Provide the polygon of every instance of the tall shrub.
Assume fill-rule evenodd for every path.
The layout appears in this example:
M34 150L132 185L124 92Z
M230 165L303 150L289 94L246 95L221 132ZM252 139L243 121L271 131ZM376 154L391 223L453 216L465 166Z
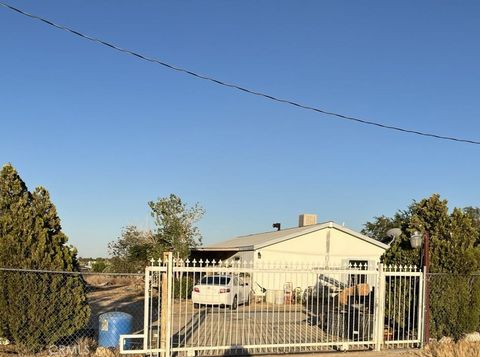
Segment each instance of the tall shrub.
M83 281L80 276L73 274L45 273L13 271L0 271L0 318L3 335L12 339L24 351L38 351L76 332L88 322L90 313ZM40 187L31 194L12 165L5 165L0 172L0 268L47 270L74 272L78 267L75 250L66 244L68 239L61 229L60 220L47 191Z
M480 251L478 246L479 226L473 219L472 215L457 208L450 213L448 209L447 201L435 194L418 202L413 202L406 211L399 211L393 218L379 217L376 222L370 222L365 225L364 233L369 234L378 239L384 238L387 229L396 226L401 228L403 234L391 245L382 258L385 264L410 265L415 265L419 267L423 266L421 249L411 249L409 239L414 231L428 232L430 236L430 254L431 260L429 282L430 286L431 336L439 338L443 336L450 336L458 339L465 333L476 331L480 325L480 282L471 275L478 272L480 267Z

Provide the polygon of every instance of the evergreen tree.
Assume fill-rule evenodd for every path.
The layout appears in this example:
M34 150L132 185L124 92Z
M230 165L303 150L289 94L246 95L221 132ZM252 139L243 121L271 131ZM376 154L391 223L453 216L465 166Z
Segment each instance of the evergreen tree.
M82 278L76 274L6 271L0 271L0 318L3 334L12 339L23 350L36 351L71 335L88 322L90 312ZM0 268L47 270L74 272L78 267L75 251L66 245L68 239L61 230L60 220L47 191L40 187L31 194L13 166L5 165L0 172Z
M392 225L385 224L385 219L367 223L364 228L370 232L379 232L384 236L383 227L392 228L393 224L402 229L403 234L391 245L382 258L385 264L410 265L415 265L419 267L423 265L421 250L411 248L409 238L416 231L430 233L430 274L429 278L430 288L431 327L432 337L451 336L458 339L462 334L477 330L480 324L480 280L471 274L480 271L480 250L477 244L479 233L479 227L474 221L470 213L457 208L449 213L447 200L443 200L436 194L430 197L411 204L407 211L401 212L393 218L387 219Z

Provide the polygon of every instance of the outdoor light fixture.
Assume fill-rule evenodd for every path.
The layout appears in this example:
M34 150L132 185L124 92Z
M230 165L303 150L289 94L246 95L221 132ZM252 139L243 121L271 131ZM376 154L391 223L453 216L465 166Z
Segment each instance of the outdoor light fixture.
M423 337L424 343L429 343L430 339L430 292L428 275L429 273L430 259L429 244L430 238L428 230L423 233L415 231L410 237L410 244L412 249L421 249L421 253L423 253L422 261L423 265L425 279L424 292L425 300L424 331L424 335ZM388 245L390 246L395 240L399 238L402 233L401 229L397 228L393 228L387 231L387 237L391 239Z
M258 259L261 259L262 256L260 252L258 252L257 255Z
M410 238L410 243L412 248L414 249L421 248L422 244L422 234L419 232L417 231L416 230Z
M422 249L423 257L422 257L424 272L425 279L424 292L425 299L424 324L424 343L429 343L430 339L430 291L428 275L429 274L430 258L430 250L429 246L430 236L428 230L423 233L416 231L410 236L410 244L413 249Z

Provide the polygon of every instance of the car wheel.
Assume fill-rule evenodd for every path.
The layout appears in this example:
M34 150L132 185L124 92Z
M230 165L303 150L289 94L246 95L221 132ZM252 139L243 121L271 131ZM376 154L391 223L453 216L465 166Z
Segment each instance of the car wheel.
M247 299L244 303L244 306L249 306L250 304L250 294L248 294Z
M196 309L200 308L200 304L196 303L195 304L194 302L193 307Z
M233 299L231 306L230 304L230 309L232 310L236 310L238 305L237 300L237 296L235 295Z

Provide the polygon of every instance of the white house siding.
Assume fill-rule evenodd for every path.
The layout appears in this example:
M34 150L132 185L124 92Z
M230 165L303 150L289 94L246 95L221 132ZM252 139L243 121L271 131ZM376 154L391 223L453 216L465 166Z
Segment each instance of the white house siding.
M250 263L251 262L253 262L254 256L254 252L252 251L239 251L232 255L229 259L230 260Z
M318 278L316 274L296 273L280 273L289 267L303 265L315 268L346 268L350 260L368 261L369 269L374 269L385 249L334 228L326 228L258 249L254 252L253 256L256 267L272 267L276 273L258 273L253 276L253 286L257 292L260 287L270 290L282 290L286 282L291 282L294 288L299 286L303 290L309 286L316 286ZM349 276L342 276L337 274L330 276L347 284ZM372 286L373 282L370 277L367 282ZM257 257L260 252L261 258Z

